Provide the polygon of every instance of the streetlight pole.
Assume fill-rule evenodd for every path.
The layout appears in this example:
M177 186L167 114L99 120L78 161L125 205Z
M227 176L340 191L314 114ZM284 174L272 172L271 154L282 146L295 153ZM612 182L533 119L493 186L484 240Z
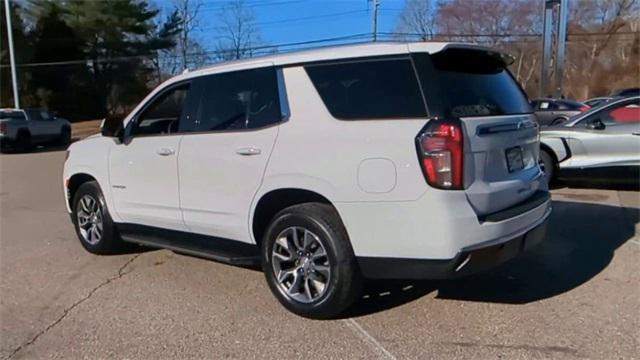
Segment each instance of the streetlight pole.
M555 67L555 85L556 87L554 96L558 97L562 97L562 84L565 59L566 46L568 11L568 0L560 0L558 19L558 31L556 44L557 44Z
M4 0L5 4L5 10L7 29L7 33L9 52L10 58L11 72L14 103L14 108L20 108L18 89L15 58L15 53L13 40L12 27L10 12L10 7L9 0Z
M379 6L380 4L380 0L372 0L374 9L373 10L373 14L372 33L373 41L376 42L377 40L378 17Z

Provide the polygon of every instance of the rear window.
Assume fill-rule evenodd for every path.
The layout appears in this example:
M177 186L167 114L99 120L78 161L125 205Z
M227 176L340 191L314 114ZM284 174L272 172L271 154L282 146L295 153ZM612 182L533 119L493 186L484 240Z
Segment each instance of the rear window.
M422 54L415 55L415 62L426 96L431 115L435 115L452 118L479 116L489 116L531 113L532 111L526 96L507 69L503 60L495 54L490 54L484 51L464 49L449 49L432 55Z
M559 106L559 109L564 110L578 110L584 106L584 104L575 101L567 100L562 100L557 102Z
M20 111L0 111L0 119L17 119L22 120L26 119L26 117L24 113Z
M329 64L311 65L304 67L328 110L333 117L346 120L361 119L406 118L426 117L426 110L412 63L410 59L382 59Z

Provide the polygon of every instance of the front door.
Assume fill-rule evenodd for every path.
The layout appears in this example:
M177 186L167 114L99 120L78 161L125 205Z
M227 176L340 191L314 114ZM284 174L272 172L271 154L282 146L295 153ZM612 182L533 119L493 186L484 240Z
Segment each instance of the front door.
M571 167L601 167L624 166L640 166L640 102L637 98L621 102L596 112L573 126L578 130L573 133L570 139L571 149L575 153L571 163ZM599 122L598 126L594 126L595 122Z
M116 212L125 223L158 227L176 230L185 230L179 206L178 159L182 135L180 135L180 123L188 121L185 109L190 87L190 83L182 83L162 91L149 102L127 125L125 140L112 148L109 158L110 170L110 181Z

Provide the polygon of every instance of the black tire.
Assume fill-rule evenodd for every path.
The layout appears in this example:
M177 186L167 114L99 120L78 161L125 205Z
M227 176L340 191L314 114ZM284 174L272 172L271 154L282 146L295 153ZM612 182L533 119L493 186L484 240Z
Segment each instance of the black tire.
M58 144L62 146L68 146L71 141L71 129L67 127L64 127L61 132L60 137L58 140Z
M332 318L343 312L355 301L362 291L362 277L357 263L346 231L337 213L330 205L318 203L306 203L289 207L279 212L271 221L263 238L261 253L263 268L267 282L272 292L282 305L292 312L304 317L318 319ZM319 241L326 253L325 260L330 272L322 291L316 291L317 298L307 302L301 302L288 295L283 285L278 282L272 254L277 239L280 234L294 227L298 229L302 228L316 234L315 241ZM291 280L292 287L296 280Z
M567 119L565 118L555 118L551 123L552 127L553 126L559 125L567 121Z
M556 168L557 165L554 157L545 150L540 150L539 160L541 168L544 173L545 179L548 185L551 185L555 178Z
M25 131L20 131L17 135L15 145L16 143L16 150L19 152L30 152L32 148L31 139L30 133L29 133Z
M83 247L90 253L102 255L119 253L126 249L126 245L122 242L106 206L104 198L97 182L93 181L89 181L82 184L77 190L74 196L72 204L72 219L76 233ZM94 243L86 239L82 232L78 214L82 211L82 205L80 202L86 195L97 202L96 206L100 211L100 216L102 223L101 237Z

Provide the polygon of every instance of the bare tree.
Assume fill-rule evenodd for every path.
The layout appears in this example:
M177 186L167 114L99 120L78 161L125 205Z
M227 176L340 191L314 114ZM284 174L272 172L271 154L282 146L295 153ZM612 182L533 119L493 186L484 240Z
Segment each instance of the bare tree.
M182 70L188 69L190 63L197 66L207 60L202 58L202 45L194 38L193 33L199 26L199 14L202 4L202 0L174 0L174 8L181 20L181 25L177 43L177 51L179 59L179 65Z
M403 39L418 38L423 41L431 40L435 34L437 7L432 0L408 0L400 14L398 22L394 30L398 34L398 38Z
M217 46L217 57L221 60L226 60L239 59L253 56L254 52L253 48L261 43L259 32L256 26L255 17L251 9L246 6L244 0L233 0L227 7L220 18L221 26L222 39Z
M572 8L569 32L575 35L570 44L568 54L569 70L565 75L567 82L571 86L570 91L572 95L581 98L600 95L606 95L615 87L637 86L639 79L639 65L637 49L638 36L630 37L622 36L622 32L637 32L637 26L640 16L640 11L637 0L582 0L579 6ZM589 76L585 76L585 69L589 70Z

